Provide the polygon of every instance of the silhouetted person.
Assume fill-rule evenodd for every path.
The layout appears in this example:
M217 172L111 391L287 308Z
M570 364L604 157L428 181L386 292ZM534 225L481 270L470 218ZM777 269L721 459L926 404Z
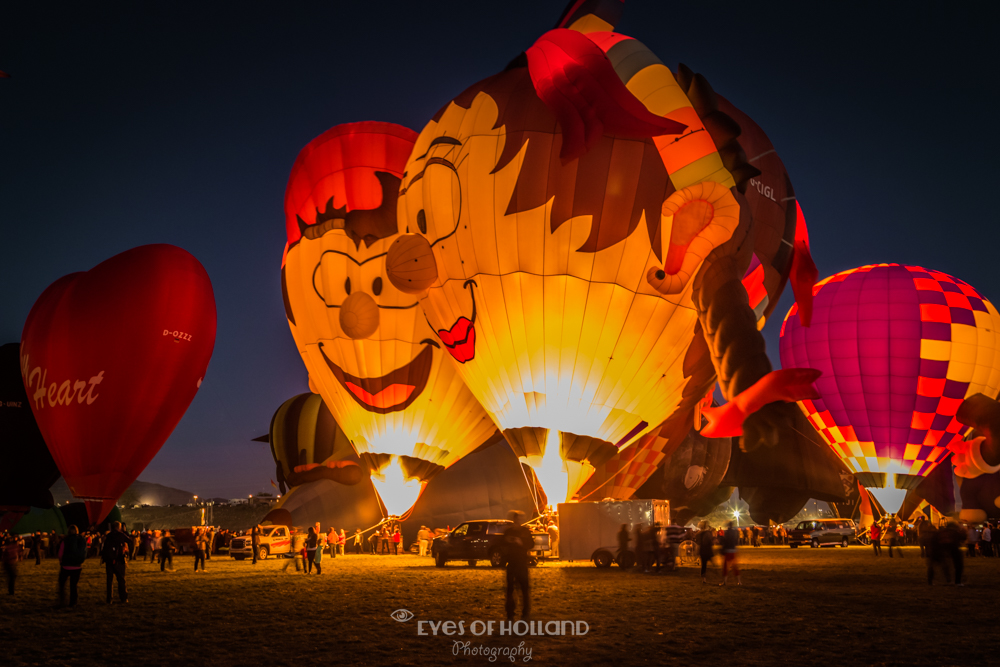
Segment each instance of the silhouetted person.
M528 620L530 616L530 592L528 568L529 564L529 553L533 545L533 538L529 529L523 525L523 516L521 512L513 511L508 515L513 525L504 531L504 541L506 549L507 564L506 575L506 591L505 608L508 621L513 621L516 607L514 588L519 587L521 591L522 601L522 620Z
M205 570L205 565L206 557L209 547L209 542L207 537L203 531L198 531L195 537L194 552L195 561L194 562L194 571L199 572L199 562L203 573Z
M881 554L881 528L877 522L870 525L869 534L875 555L877 556Z
M627 553L630 540L629 532L627 524L622 524L621 528L617 535L618 546L617 557L619 564L621 564L623 557Z
M735 573L737 585L741 585L740 571L738 566L737 557L737 553L739 542L739 531L734 526L734 522L729 522L728 527L722 538L722 550L724 559L723 566L723 580L720 586L726 585L727 583L729 568Z
M889 522L887 529L889 532L889 554L891 559L893 556L893 548L895 547L899 554L899 558L903 558L903 553L899 545L898 524L896 518L892 517Z
M314 565L317 567L317 573L321 572L319 562L316 561L316 555L318 544L318 535L314 527L310 526L308 530L308 535L306 539L306 549L308 568L307 574L312 572Z
M252 564L256 564L258 556L259 544L260 541L259 536L259 525L255 525L252 529L251 533L252 553Z
M128 602L128 596L125 578L126 571L129 539L121 531L121 523L116 521L112 524L112 528L105 539L101 552L101 557L106 566L106 604L112 604L113 579L117 579L119 599L123 603Z
M21 545L15 537L11 535L5 538L0 547L2 550L0 557L7 580L8 595L14 595L15 591L15 583L17 576L17 565L22 553Z
M169 530L165 530L160 541L160 548L159 552L160 568L161 572L165 571L174 572L172 564L172 555L173 551L176 547L176 543ZM169 567L166 566L169 561Z
M702 521L699 525L699 530L697 537L701 567L701 575L703 583L707 583L706 573L707 571L707 565L713 556L714 544L714 533L708 525L706 521Z
M65 604L65 587L68 580L70 590L69 607L75 606L78 598L78 584L82 570L82 566L86 558L87 547L86 540L80 535L77 525L70 525L67 535L59 546L57 554L60 564L60 569L58 581L59 605Z
M963 576L964 574L964 558L962 552L961 546L965 539L965 532L956 522L949 522L937 532L942 537L941 542L943 550L942 558L951 560L955 575L954 582L956 586L964 586Z
M933 585L934 573L937 568L941 567L947 582L950 578L948 572L948 568L944 565L943 558L943 552L945 548L943 536L934 526L927 522L928 526L922 526L919 536L922 551L926 559L927 571L927 580L929 585Z

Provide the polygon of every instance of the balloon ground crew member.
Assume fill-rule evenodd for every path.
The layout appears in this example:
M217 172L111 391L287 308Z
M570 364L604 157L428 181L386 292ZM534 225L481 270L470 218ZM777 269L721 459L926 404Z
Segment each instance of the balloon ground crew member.
M61 566L58 579L59 601L60 606L65 605L65 587L68 579L70 588L69 607L75 607L78 597L78 585L87 551L86 540L80 535L77 525L70 525L66 536L59 546L57 555ZM119 584L120 590L123 584Z
M165 571L174 572L172 564L172 552L176 547L176 543L169 530L165 530L160 540L160 548L159 552L160 568L161 572ZM165 567L169 561L170 567Z
M513 511L508 515L513 525L504 531L507 564L506 573L506 595L505 606L507 621L513 621L516 604L514 589L516 585L520 588L522 596L522 620L528 620L530 616L529 555L534 543L530 530L523 525L523 512Z
M123 603L128 603L128 596L125 578L127 563L128 546L129 540L121 531L121 523L116 521L112 525L112 529L105 539L101 553L101 557L106 566L106 604L112 604L113 579L117 579L119 599Z

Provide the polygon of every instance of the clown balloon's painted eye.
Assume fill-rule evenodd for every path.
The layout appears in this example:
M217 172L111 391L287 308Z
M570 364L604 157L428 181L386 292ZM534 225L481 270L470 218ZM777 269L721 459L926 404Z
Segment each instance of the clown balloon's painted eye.
M420 209L417 214L417 224L419 229L421 233L427 233L427 228L426 217L424 209Z
M372 287L373 294L377 296L381 294L382 288L382 281L381 277L376 277L373 282Z
M345 291L349 296L351 292L351 282L349 276L345 281Z

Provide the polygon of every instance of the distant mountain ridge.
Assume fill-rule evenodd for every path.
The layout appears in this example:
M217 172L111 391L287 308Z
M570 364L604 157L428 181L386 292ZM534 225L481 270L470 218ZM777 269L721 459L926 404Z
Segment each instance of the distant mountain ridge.
M193 493L159 484L136 481L126 491L119 503L129 505L135 504L156 506L175 505L183 505L193 501ZM55 503L60 504L71 502L78 502L72 495L64 479L60 478L50 489Z

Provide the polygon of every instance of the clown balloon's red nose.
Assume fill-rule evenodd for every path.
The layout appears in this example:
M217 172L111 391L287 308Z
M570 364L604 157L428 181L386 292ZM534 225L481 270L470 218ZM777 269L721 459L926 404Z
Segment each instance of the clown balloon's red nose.
M373 298L365 292L358 291L347 297L342 304L339 318L341 327L346 335L354 339L362 339L371 336L377 329L379 325L379 316L378 307Z

